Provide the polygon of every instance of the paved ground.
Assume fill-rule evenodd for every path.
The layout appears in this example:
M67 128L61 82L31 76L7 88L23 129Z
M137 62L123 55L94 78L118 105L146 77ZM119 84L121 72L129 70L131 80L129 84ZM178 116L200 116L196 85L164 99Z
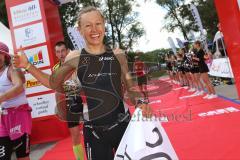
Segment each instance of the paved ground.
M215 89L217 93L218 94L225 97L236 100L240 102L240 100L238 98L237 91L235 85L218 85L220 86L216 86ZM52 142L50 143L40 144L32 146L31 155L31 160L38 160L43 156L45 152L53 147L56 143L57 142ZM16 159L13 154L13 156L12 160L16 160Z
M237 93L236 86L234 85L218 85L220 86L216 86L215 89L218 94L231 99L237 100L239 101L238 95Z

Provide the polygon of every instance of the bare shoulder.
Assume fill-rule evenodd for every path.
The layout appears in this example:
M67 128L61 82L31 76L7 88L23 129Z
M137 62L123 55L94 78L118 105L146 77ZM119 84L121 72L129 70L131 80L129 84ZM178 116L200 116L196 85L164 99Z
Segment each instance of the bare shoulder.
M69 65L73 67L74 68L76 68L78 65L81 52L80 50L72 50L74 51L70 51L70 53L66 56L64 64L67 65Z
M124 50L118 48L113 50L114 54L118 59L120 62L121 63L126 62L126 56L124 52Z
M65 61L68 61L74 59L78 57L78 59L81 53L81 51L79 50L72 50L74 51L70 51L70 52L66 57Z
M121 48L117 48L113 50L114 54L117 55L124 55L124 50L120 49Z

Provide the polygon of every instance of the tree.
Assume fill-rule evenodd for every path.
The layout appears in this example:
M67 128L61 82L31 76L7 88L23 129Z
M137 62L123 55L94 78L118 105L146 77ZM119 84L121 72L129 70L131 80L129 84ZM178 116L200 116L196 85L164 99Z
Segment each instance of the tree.
M183 34L185 39L188 39L188 34L189 34L191 30L196 31L198 31L198 27L196 25L194 21L194 19L189 9L189 4L185 4L185 0L156 0L157 3L161 6L167 10L166 18L167 20L165 27L168 31L173 31L178 28L179 29L180 29ZM191 4L192 3L195 4L199 12L202 22L203 26L206 30L208 34L208 39L212 40L217 30L217 26L218 20L217 14L214 3L214 0L192 0Z
M185 39L188 40L188 32L186 28L186 23L189 23L182 17L181 17L179 13L180 13L180 5L181 7L184 3L184 0L156 0L157 4L158 4L167 10L167 14L166 14L165 18L167 21L166 25L165 23L165 28L169 31L173 32L176 28L179 28L181 31Z
M108 25L110 33L112 46L115 46L117 42L121 48L131 49L133 45L136 41L139 38L145 33L143 28L140 23L140 22L137 21L138 13L133 11L132 10L132 6L136 3L135 0L106 0L106 6L107 6L104 10L107 20L109 25Z
M0 20L5 26L9 28L8 19L6 8L5 4L5 0L1 0L0 3Z
M133 24L127 33L127 35L124 40L123 44L124 44L125 47L126 45L126 49L132 48L133 44L137 42L137 40L145 34L145 32L143 28L141 26L139 22L135 22L137 23Z

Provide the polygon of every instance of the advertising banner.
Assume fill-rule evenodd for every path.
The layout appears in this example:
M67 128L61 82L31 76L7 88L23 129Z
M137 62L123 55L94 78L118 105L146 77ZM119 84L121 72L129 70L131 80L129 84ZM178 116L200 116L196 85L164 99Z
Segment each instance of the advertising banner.
M10 7L10 11L12 20L13 27L35 21L43 19L42 18L39 2L38 0L35 0L25 3L12 7Z
M29 104L32 108L32 117L35 118L46 116L47 116L55 114L56 101L51 100L55 98L55 93L50 93L52 94L47 94L31 97L28 98L28 102Z
M50 91L52 90L44 86L38 81L30 74L27 74L25 75L26 79L25 87L26 89L26 93L27 95L37 93L48 91ZM45 70L42 71L48 74L51 74L51 70L49 69ZM54 100L53 98L52 100Z
M233 78L234 78L232 70L229 59L227 58L220 58L216 59L213 59L212 63L210 67L209 75L215 76L218 77Z
M41 23L37 23L32 25L30 25L16 29L14 30L14 34L16 43L16 47L19 48L21 47L19 46L26 47L46 42L45 34L44 29L42 21Z

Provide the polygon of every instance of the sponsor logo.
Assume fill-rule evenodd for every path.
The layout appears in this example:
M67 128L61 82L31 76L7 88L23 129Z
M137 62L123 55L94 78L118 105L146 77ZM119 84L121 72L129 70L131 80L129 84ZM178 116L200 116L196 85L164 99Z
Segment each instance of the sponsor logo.
M89 64L89 62L90 58L88 57L84 57L82 61L82 64Z
M14 30L14 34L16 41L16 45L18 49L21 46L25 47L41 43L46 42L45 31L44 33L43 23L41 22L39 23L33 24L28 26L15 29Z
M5 150L5 146L0 146L0 157L4 157L6 155Z
M26 83L26 88L36 87L41 85L41 83L35 79L29 79L31 80L27 80Z
M98 73L96 74L89 74L88 76L89 78L94 77L106 76L110 76L117 75L117 73Z
M31 38L33 35L33 30L30 28L26 28L25 31L25 35L27 38Z
M39 20L41 19L41 15L40 6L38 1L31 1L33 2L29 2L18 5L10 8L11 14L13 25L13 26L17 26L23 24L37 20Z
M217 115L226 114L237 112L239 112L240 110L234 107L227 107L229 108L218 109L206 112L200 113L199 112L198 116L203 117L213 116Z
M43 56L42 51L37 52L39 53L33 55L29 57L29 62L34 65L44 64L42 63L44 63L43 58Z
M10 133L12 134L17 133L21 133L21 125L18 125L10 129Z
M99 61L113 61L114 59L114 57L101 57L100 56Z

